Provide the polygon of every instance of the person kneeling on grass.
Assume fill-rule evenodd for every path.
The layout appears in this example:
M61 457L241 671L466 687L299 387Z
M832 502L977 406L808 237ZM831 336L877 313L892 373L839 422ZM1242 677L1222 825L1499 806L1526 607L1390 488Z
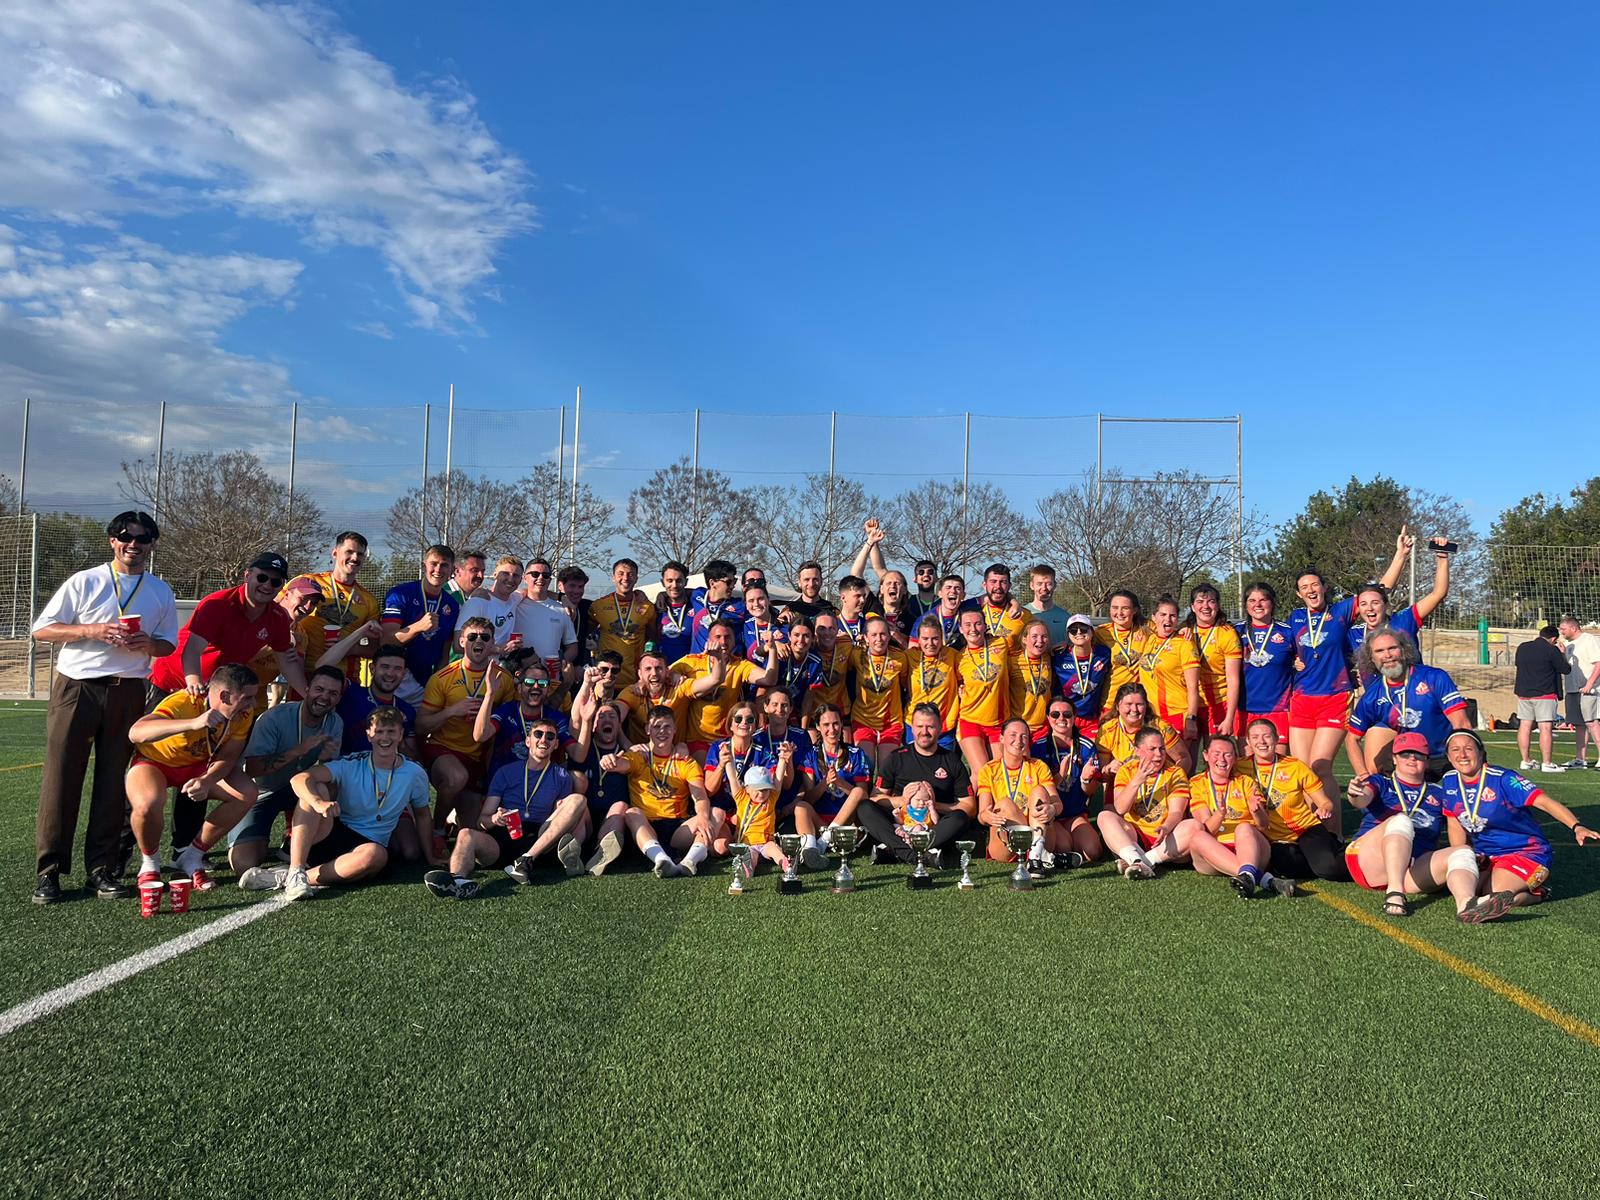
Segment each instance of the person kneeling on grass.
M1339 824L1337 809L1324 790L1321 778L1297 758L1277 755L1281 731L1272 718L1256 717L1246 725L1245 742L1249 755L1245 765L1259 784L1267 814L1266 836L1271 844L1270 868L1277 876L1299 879L1316 878L1342 881L1349 878L1341 843L1335 832Z
M1547 884L1552 856L1552 847L1529 808L1538 809L1568 827L1579 847L1600 840L1600 835L1576 818L1572 811L1515 771L1486 764L1482 742L1474 731L1458 730L1449 734L1445 754L1452 768L1441 781L1444 812L1457 823L1478 856L1480 868L1486 864L1490 869L1478 886L1479 893L1509 893L1512 906L1532 905L1548 898Z
M256 674L247 666L235 663L219 666L198 699L185 691L174 692L131 726L127 735L134 744L133 757L125 777L131 825L141 856L138 884L160 881L162 870L159 854L168 790L174 788L203 808L214 795L219 799L194 839L177 857L176 868L191 879L195 891L207 891L215 886L205 870L205 852L238 823L256 801L259 791L240 763L250 733L258 684Z
M630 805L623 819L641 852L649 859L658 878L697 872L723 822L714 812L705 788L703 768L690 756L677 751L675 717L670 707L656 706L650 709L645 726L649 742L643 750L629 750L604 756L600 764L605 771L628 776ZM675 861L661 843L682 853L681 861ZM695 815L688 815L691 799Z
M541 717L530 721L525 739L527 755L503 765L490 782L478 829L459 830L448 870L433 870L424 875L424 885L438 898L471 899L480 889L471 876L475 868L505 866L506 873L519 884L530 884L535 861L553 845L569 878L583 873L582 840L587 836L588 814L584 796L585 778L552 761L561 733L553 718Z
M375 709L367 722L372 752L333 760L296 775L290 784L298 798L291 829L289 868L255 868L266 873L262 886L273 887L280 879L286 896L292 901L310 896L312 889L347 884L377 875L388 863L387 845L404 810L411 809L424 852L434 865L428 777L421 766L401 756L398 748L405 734L403 718L394 708Z
M1215 734L1209 737L1201 750L1204 770L1190 779L1190 820L1181 824L1175 839L1188 850L1195 871L1205 875L1225 874L1231 876L1231 884L1241 897L1251 898L1260 890L1288 897L1297 894L1293 880L1276 877L1266 868L1272 850L1265 833L1269 817L1259 785L1250 767L1239 772L1237 746L1231 737Z
M1502 916L1511 902L1509 892L1500 892L1478 899L1479 866L1458 825L1451 821L1451 849L1437 849L1438 839L1446 824L1443 789L1426 780L1430 746L1425 735L1409 732L1400 734L1393 742L1394 772L1390 775L1360 775L1353 779L1347 792L1352 804L1364 812L1357 834L1345 852L1351 878L1363 888L1385 891L1383 913L1400 919L1411 914L1407 893L1435 892L1446 886L1455 900L1458 919L1465 923L1481 923Z
M1096 824L1106 845L1119 859L1118 869L1131 880L1153 879L1155 866L1186 857L1189 830L1183 830L1182 846L1177 833L1187 817L1190 795L1188 778L1182 769L1169 761L1163 729L1145 726L1132 739L1132 757L1117 771L1111 803L1102 809Z

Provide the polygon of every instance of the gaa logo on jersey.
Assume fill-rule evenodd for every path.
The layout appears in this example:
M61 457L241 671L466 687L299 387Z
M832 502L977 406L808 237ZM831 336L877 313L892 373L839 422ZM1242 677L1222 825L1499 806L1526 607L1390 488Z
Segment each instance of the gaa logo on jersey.
M948 773L946 768L940 766L935 770L934 775L935 779L943 780L948 778Z
M1416 694L1421 695L1429 694L1430 690L1430 686L1425 682L1419 681L1415 686L1415 690Z
M1274 644L1283 644L1285 640L1281 633L1275 633L1271 635L1270 641Z
M267 629L263 628L258 630L257 635L258 640L266 641L269 635Z
M1436 824L1436 817L1434 813L1424 808L1419 808L1410 815L1417 827L1426 829L1431 828Z

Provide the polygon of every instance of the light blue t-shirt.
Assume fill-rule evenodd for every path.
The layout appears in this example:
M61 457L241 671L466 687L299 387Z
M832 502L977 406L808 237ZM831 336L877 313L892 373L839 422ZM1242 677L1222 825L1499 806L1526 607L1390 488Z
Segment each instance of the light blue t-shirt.
M401 757L393 770L374 771L370 754L360 754L333 760L325 764L338 790L335 798L339 806L339 820L359 835L386 845L405 808L426 809L429 803L429 778L420 765Z
M336 711L330 711L319 725L313 722L302 728L300 723L303 702L287 702L269 708L252 726L245 752L245 758L277 756L292 748L309 736L320 733L331 738L335 751L341 746L343 734L343 723ZM314 750L299 756L286 765L255 780L264 794L287 790L294 775L316 764L320 758L320 750Z

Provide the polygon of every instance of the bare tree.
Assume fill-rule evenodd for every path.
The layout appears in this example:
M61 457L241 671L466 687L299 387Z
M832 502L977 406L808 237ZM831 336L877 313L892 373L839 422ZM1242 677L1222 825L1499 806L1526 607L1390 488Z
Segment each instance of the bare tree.
M258 457L244 450L223 453L171 451L164 456L158 509L156 492L157 464L154 456L123 463L122 493L140 507L157 515L162 531L160 553L162 574L177 587L191 587L196 592L237 580L247 562L262 551L284 553L294 571L322 560L330 534L319 505L304 493L295 495L291 511L288 484L271 475Z
M965 489L961 483L930 480L895 497L889 504L883 521L890 553L903 562L924 558L933 560L941 574L983 566L1025 554L1030 544L1028 521L1012 507L1006 494L995 485L979 482Z
M813 473L799 486L766 486L750 490L760 529L760 544L756 551L778 578L791 585L797 576L800 564L813 559L822 565L824 580L835 580L852 559L860 541L862 523L879 505L856 480Z
M1237 495L1230 487L1219 486L1189 471L1177 471L1132 484L1132 498L1146 541L1154 557L1156 574L1148 586L1155 595L1165 590L1185 600L1187 590L1203 578L1227 578L1237 555L1242 556L1237 533ZM1245 545L1251 540L1255 523L1252 514L1246 514Z
M10 516L17 515L19 510L19 496L17 486L9 476L0 473L0 516Z
M1108 479L1098 485L1093 473L1087 471L1079 483L1039 499L1033 544L1057 570L1060 584L1080 596L1091 611L1103 613L1111 592L1122 586L1135 588L1154 573L1159 563L1154 549L1144 538L1132 483Z
M419 554L431 544L446 542L458 550L501 548L521 541L528 522L528 507L522 486L454 470L431 477L425 488L413 488L402 494L391 506L386 523L391 549L398 554Z
M543 554L564 563L601 564L607 557L611 539L624 530L615 523L615 506L603 499L587 484L579 483L576 508L577 528L573 529L571 482L563 479L555 463L545 462L537 465L518 483L525 508L525 518L516 537L500 548L526 557Z
M726 557L736 561L747 560L761 543L756 507L748 494L734 487L725 473L701 467L697 472L687 456L656 472L640 487L631 492L627 501L626 526L635 556L650 562L678 559L695 569L709 557Z

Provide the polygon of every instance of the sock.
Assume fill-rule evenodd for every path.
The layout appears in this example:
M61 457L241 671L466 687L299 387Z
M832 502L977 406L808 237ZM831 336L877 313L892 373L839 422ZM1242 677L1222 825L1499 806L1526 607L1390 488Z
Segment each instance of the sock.
M1266 881L1262 875L1261 869L1252 864L1247 864L1242 865L1238 874L1245 877L1257 886L1267 886Z
M654 841L644 846L644 852L652 864L656 863L665 857L668 857L659 842Z
M162 869L160 860L158 856L146 854L141 854L141 862L140 873L151 872L155 872L159 873Z
M801 846L803 850L814 849L818 847L818 838L812 835L804 835L801 839Z
M1131 866L1140 861L1141 856L1136 848L1130 846L1118 851L1118 856L1123 862Z
M180 868L192 874L193 870L203 868L204 860L204 848L194 841L178 855L177 864Z
M826 847L831 845L831 838L834 827L830 825L822 831L817 840L820 846Z
M1270 871L1260 870L1259 871L1258 887L1270 889L1275 882L1275 877Z
M696 841L683 857L682 864L689 866L696 866L707 858L707 849L705 843Z
M1164 843L1158 845L1150 851L1144 857L1145 861L1152 865L1158 865L1168 861L1169 856Z

